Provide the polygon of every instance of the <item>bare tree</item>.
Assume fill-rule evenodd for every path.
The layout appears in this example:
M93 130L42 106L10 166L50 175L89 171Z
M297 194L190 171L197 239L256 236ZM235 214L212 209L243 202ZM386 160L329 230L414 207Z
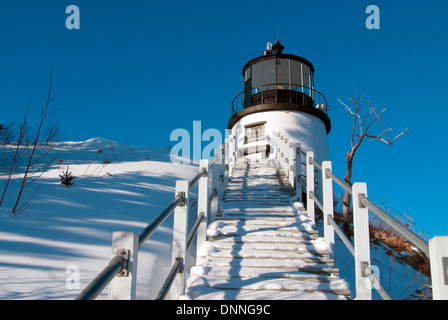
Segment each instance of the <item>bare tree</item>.
M3 190L1 199L0 200L0 206L1 206L4 200L11 178L13 171L17 161L20 157L21 151L21 146L24 136L24 126L22 125L21 124L20 129L17 138L16 146L14 147L11 140L10 142L8 137L7 145L8 143L11 150L13 156L7 180ZM25 114L24 118L26 122L26 115L28 111L29 103L28 104Z
M39 125L33 134L28 122L27 117L31 99L30 97L25 113L23 121L20 126L15 147L11 142L10 146L13 156L12 163L9 171L9 175L0 202L0 207L5 197L5 194L9 184L14 168L22 155L25 154L26 161L26 165L23 177L21 177L20 189L14 206L12 212L16 215L20 213L26 206L29 200L19 206L23 191L26 187L40 177L58 156L51 160L41 161L54 148L59 130L56 124L51 123L46 132L43 132L44 124L47 117L56 111L56 110L50 112L49 107L59 91L52 95L52 67L50 67L50 72L49 89L46 101L42 106ZM40 148L45 149L37 155L36 152Z
M364 91L360 97L351 96L350 100L353 104L352 108L338 99L348 112L353 115L353 123L351 139L351 149L346 153L347 163L347 170L345 178L345 182L351 185L353 161L356 152L365 138L375 139L383 142L391 146L396 140L399 137L407 131L407 128L393 138L392 139L389 133L394 128L387 128L381 120L380 117L387 110L384 109L377 113L377 107L372 105L370 101L364 102ZM350 234L349 225L349 217L351 197L349 193L346 190L343 200L343 228L344 232L348 237ZM379 127L381 131L379 134L373 132L374 127ZM366 108L368 106L368 112L364 112Z

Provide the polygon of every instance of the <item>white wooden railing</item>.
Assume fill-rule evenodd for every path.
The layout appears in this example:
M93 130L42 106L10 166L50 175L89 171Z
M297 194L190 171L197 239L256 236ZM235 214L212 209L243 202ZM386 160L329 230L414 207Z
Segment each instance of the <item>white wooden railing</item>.
M350 186L332 172L331 161L316 162L313 151L303 151L300 145L279 131L277 139L275 158L283 170L290 183L295 189L298 200L306 203L306 211L311 219L315 219L315 205L323 211L324 238L330 247L330 255L334 255L335 232L354 256L356 299L372 299L372 288L376 289L383 299L391 299L374 272L370 260L369 219L369 210L387 223L406 238L430 259L433 300L448 299L448 237L435 237L427 242L397 221L373 203L367 197L367 183L357 182ZM200 160L198 173L191 181L177 180L174 198L166 207L140 234L118 231L113 233L112 248L113 257L103 270L75 299L86 300L94 299L109 285L109 299L135 299L139 249L143 244L174 210L172 258L172 267L156 299L165 299L168 295L173 300L184 294L186 285L185 270L188 249L196 237L196 245L197 251L206 240L206 231L208 224L214 220L218 206L211 207L212 201L221 201L230 176L237 160L237 149L235 136L231 133L228 139L215 152L212 161ZM347 238L334 220L333 193L333 181L352 195L353 211L353 241ZM198 185L197 218L190 231L188 226L190 191ZM316 167L322 178L316 188L315 177ZM302 200L302 194L307 198Z
M198 173L191 181L183 180L176 181L174 198L144 230L138 235L133 232L118 231L113 233L112 246L112 258L109 263L87 287L77 296L75 300L93 300L109 285L109 299L118 300L129 300L136 299L138 256L139 250L144 243L170 215L174 211L172 254L172 264L171 269L155 300L165 299L168 295L172 299L176 299L185 293L186 282L185 271L187 252L195 238L197 252L206 240L206 232L208 224L213 221L219 206L212 206L213 201L221 201L230 175L236 163L235 141L234 136L230 135L225 144L214 150L214 157L210 162L205 159L200 160ZM190 207L189 203L191 191L196 185L198 186L197 197L197 218L190 231L188 219Z
M448 236L436 236L427 242L391 216L368 199L366 183L358 182L350 185L335 175L332 171L331 161L317 162L313 151L303 151L300 145L281 132L278 132L276 158L291 183L295 188L298 199L306 203L306 211L311 219L315 220L315 205L323 212L323 228L325 241L330 247L334 254L335 233L339 236L354 257L356 299L372 299L372 288L376 289L383 299L392 299L378 280L378 275L373 272L370 260L369 220L369 210L373 213L405 238L430 259L433 300L448 300ZM333 181L352 195L353 211L353 242L347 238L334 220L333 187ZM316 197L314 178L315 168L319 169L321 176L320 197ZM303 163L301 158L305 157L306 178L304 179L302 173ZM302 188L306 189L306 199L302 199Z

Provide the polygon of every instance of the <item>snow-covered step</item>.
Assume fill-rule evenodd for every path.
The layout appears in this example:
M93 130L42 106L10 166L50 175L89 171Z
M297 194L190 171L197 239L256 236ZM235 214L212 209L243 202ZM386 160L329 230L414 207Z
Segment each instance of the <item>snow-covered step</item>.
M187 297L196 300L347 300L346 295L339 295L331 293L326 293L318 291L309 292L305 291L291 291L269 290L229 290L215 289L207 286L203 283L199 283L190 281L188 285Z
M218 251L211 250L206 253L207 254L201 257L212 258L237 259L265 259L288 260L299 260L303 261L307 263L315 263L333 265L335 260L329 258L326 256L312 252L297 252L278 250L268 250L246 249L231 249L229 250L216 250Z
M314 228L315 224L306 214L303 204L296 202L294 191L283 173L278 171L272 160L263 160L258 162L238 163L226 189L215 220L207 229L208 241L203 244L197 257L196 265L190 271L185 298L198 299L224 299L228 300L251 299L344 299L350 298L350 291L346 282L339 278L339 269L334 267L334 261L331 256L329 247Z
M291 278L265 278L260 280L259 278L234 278L228 282L226 278L209 276L192 276L189 280L190 290L194 290L194 285L206 286L214 289L254 291L271 290L269 291L295 292L299 291L306 292L313 292L328 293L336 295L342 295L346 296L350 295L350 291L346 282L340 279L339 280L324 282L319 282L295 279Z
M228 266L224 267L196 266L191 269L190 274L196 276L207 276L222 277L230 279L231 278L288 278L318 282L322 283L325 282L335 281L340 279L337 274L338 269L332 268L327 270L335 272L329 274L302 272L290 270L280 270L273 268L261 268L263 267L253 268L249 267L243 268L233 268Z
M293 237L295 238L289 237L273 237L270 235L257 234L259 235L243 236L220 237L218 238L209 240L214 242L217 241L225 242L229 244L229 246L235 243L244 243L261 244L276 243L280 245L291 244L312 245L314 241L319 240L314 238L308 237Z
M262 242L240 242L234 241L233 245L229 245L229 243L224 237L222 240L218 239L213 241L208 241L201 249L203 250L200 252L210 252L207 250L230 250L234 251L249 250L277 251L286 252L293 252L294 254L307 253L311 253L314 255L325 256L329 256L329 247L325 244L321 244L314 242L267 242L268 241Z
M198 257L196 265L201 266L216 266L223 267L228 266L236 268L252 267L253 268L259 267L264 268L275 268L281 270L290 270L315 273L321 273L320 269L326 270L332 267L332 263L327 263L318 258L289 259L265 258L265 257L258 259L255 258L251 259L244 259L236 257L216 257L209 256L205 257Z
M208 237L213 238L224 236L254 236L261 235L273 237L310 238L317 237L317 231L312 229L309 227L294 223L274 223L268 224L264 223L250 223L250 221L242 221L234 223L228 223L228 221L223 221L219 220L211 224L208 229L207 234Z

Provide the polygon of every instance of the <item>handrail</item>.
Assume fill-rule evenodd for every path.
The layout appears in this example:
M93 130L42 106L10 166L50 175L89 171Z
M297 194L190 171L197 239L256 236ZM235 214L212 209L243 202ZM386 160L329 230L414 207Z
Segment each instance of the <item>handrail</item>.
M340 228L334 220L334 219L330 217L329 216L328 221L333 227L335 231L346 246L350 253L354 256L355 256L354 246L348 238ZM391 296L390 295L385 289L382 285L378 278L371 278L376 276L372 274L370 267L367 268L369 269L364 271L369 273L368 275L369 279L374 285L374 287L380 295L384 300L392 300Z
M200 223L201 223L204 221L205 215L202 211L198 216L187 239L187 247L186 245L187 250L188 250L193 242L195 236L199 227Z
M429 258L430 254L429 253L429 246L427 242L422 238L388 214L383 210L370 201L367 197L361 196L360 198L360 202L376 215L391 226L395 230L406 238Z
M365 196L360 196L360 203L365 206L371 211L410 241L414 245L420 250L429 258L429 247L427 242L408 228L395 219L383 210L373 203ZM339 178L333 173L330 170L326 169L325 172L329 177L340 185L345 190L351 194L352 194L352 189L350 185ZM322 166L311 157L310 162L320 169L322 170Z
M324 210L322 203L319 200L315 195L313 191L310 191L309 193L310 197L314 200L315 203L323 212Z
M352 184L336 176L331 170L331 161L324 161L320 163L314 159L314 152L301 150L300 144L295 142L281 132L278 132L276 159L296 191L296 197L306 205L306 211L311 220L315 218L314 211L316 206L322 210L324 225L324 239L330 246L332 252L334 245L334 233L336 233L355 258L356 294L358 299L371 299L371 289L367 288L366 282L371 282L382 298L386 300L391 299L390 295L381 284L372 270L374 266L370 267L369 211L376 215L423 253L430 260L434 299L448 299L448 285L446 279L446 273L448 262L445 249L448 245L448 237L434 237L428 242L373 203L367 196L367 185L363 183L356 183ZM353 197L353 221L354 227L353 244L333 219L334 212L333 199L333 181ZM317 178L314 166L321 171L322 186L319 185L318 193L315 193L315 185L309 182ZM302 178L302 166L306 166L306 175ZM305 190L306 200L302 198L302 190ZM302 162L305 156L306 161Z
M310 164L312 164L317 167L321 170L322 170L322 165L317 162L312 158L310 158Z
M328 217L328 221L333 227L335 231L346 246L347 248L353 256L355 255L354 252L354 247L350 240L348 238L340 228L337 224L332 217Z
M195 177L190 180L189 184L190 190L194 187L201 177L207 174L207 169L203 168L204 169L201 169Z
M131 253L133 256L133 272L136 272L136 264L138 252L145 242L169 216L175 210L175 222L182 223L186 229L188 219L183 220L183 216L188 215L188 202L187 195L191 189L199 183L198 198L198 203L202 208L187 238L181 241L185 241L185 248L178 248L180 256L176 257L170 272L163 285L156 299L161 299L165 298L176 278L177 274L182 273L185 264L186 252L192 244L202 223L207 221L205 212L215 197L222 197L222 194L225 171L229 166L218 165L217 160L224 159L225 151L229 152L229 163L236 161L233 158L235 146L226 142L225 146L221 145L219 150L215 150L215 154L211 161L201 160L199 172L188 182L179 181L179 189L176 181L176 194L173 200L142 230L138 236L132 233L134 244L136 249ZM130 259L130 249L119 249L127 253L126 256L119 254L112 258L109 263L104 269L75 299L78 300L88 300L95 299L114 278L125 270L127 276L129 272L128 267ZM200 180L204 177L209 178L208 173L210 169L216 171L212 175L212 184L213 190L209 196L208 191L209 185L208 181ZM135 297L135 284L131 284L131 293L128 298ZM181 206L185 207L177 214L176 209ZM202 231L201 236L205 238L205 233ZM175 242L173 238L173 247Z
M327 176L328 176L339 185L346 191L350 194L352 194L352 189L351 185L346 182L342 180L334 174L328 169L327 168L325 172Z
M183 263L182 259L177 259L173 265L170 271L155 300L164 300L167 295L175 279L176 275L180 272L181 272Z
M120 255L116 255L109 263L107 267L103 269L103 270L74 300L92 300L96 298L104 289L115 276L123 269L126 262L125 258Z
M162 210L160 214L149 224L144 229L138 236L139 240L139 250L143 244L166 219L171 213L177 205L178 206L183 200L184 202L184 197L181 195L177 195L170 203L166 208Z

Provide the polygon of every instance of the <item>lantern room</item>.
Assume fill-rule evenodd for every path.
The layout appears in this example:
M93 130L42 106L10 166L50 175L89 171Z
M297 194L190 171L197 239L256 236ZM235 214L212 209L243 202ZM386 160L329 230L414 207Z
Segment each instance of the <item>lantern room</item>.
M274 157L276 150L276 138L279 131L285 132L301 144L304 150L315 150L317 158L329 159L327 136L331 129L331 121L327 114L328 110L326 97L314 88L314 76L315 70L312 63L306 59L296 55L283 53L284 47L278 40L275 45L268 44L262 55L251 60L244 65L242 71L244 91L237 95L232 102L232 114L228 122L228 128L236 134L238 156L243 157L259 158Z

